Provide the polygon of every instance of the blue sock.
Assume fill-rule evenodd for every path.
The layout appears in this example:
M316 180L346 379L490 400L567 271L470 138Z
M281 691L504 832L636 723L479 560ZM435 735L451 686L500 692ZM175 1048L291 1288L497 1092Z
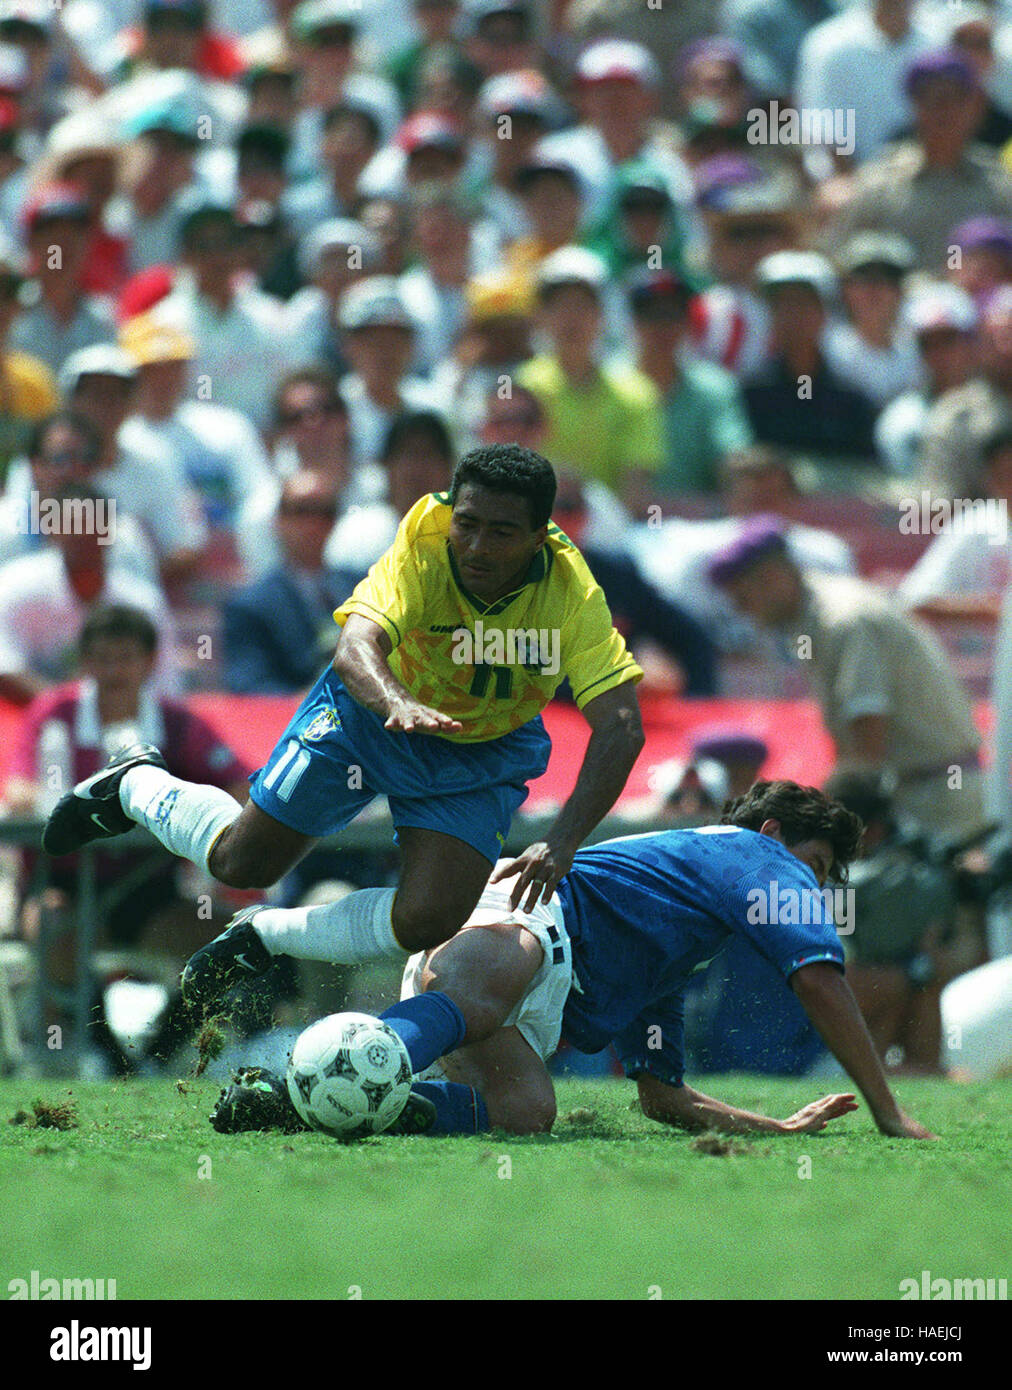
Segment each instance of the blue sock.
M466 1034L466 1023L458 1007L444 992L432 991L400 1001L379 1015L402 1039L409 1054L413 1073L417 1074L425 1069L440 1057L456 1049Z
M431 1135L472 1134L488 1131L490 1126L487 1108L481 1094L472 1087L446 1081L423 1081L413 1083L412 1090L430 1100L436 1106L437 1116L435 1123L425 1134Z

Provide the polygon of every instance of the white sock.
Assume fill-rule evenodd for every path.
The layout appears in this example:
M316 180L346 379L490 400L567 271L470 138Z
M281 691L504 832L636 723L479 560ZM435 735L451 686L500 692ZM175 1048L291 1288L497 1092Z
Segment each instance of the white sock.
M368 888L353 892L332 903L288 909L267 908L257 913L252 925L271 955L289 955L299 959L351 964L383 958L402 961L410 954L397 941L392 929L391 912L396 890L392 888Z
M121 805L128 816L147 829L172 853L189 860L208 873L207 857L220 835L241 813L241 805L230 795L220 788L182 781L162 769L147 764L129 770L122 778L119 793Z

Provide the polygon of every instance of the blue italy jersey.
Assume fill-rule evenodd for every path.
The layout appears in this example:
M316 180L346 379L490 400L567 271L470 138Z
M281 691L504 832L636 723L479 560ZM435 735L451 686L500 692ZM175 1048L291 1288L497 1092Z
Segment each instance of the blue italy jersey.
M572 944L575 981L564 1010L563 1035L578 1051L595 1052L614 1042L628 1076L645 1071L674 1086L683 1083L683 993L690 976L713 958L732 935L744 936L786 978L803 965L828 960L843 969L844 954L832 918L833 889L820 890L812 870L775 839L735 827L711 827L628 836L581 849L557 890Z

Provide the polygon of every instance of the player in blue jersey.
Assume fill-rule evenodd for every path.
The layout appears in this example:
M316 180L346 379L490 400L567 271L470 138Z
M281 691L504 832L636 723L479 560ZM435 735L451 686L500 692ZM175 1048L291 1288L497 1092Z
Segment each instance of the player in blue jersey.
M703 1095L683 1082L683 997L687 982L733 935L742 935L781 972L827 1044L863 1095L881 1132L898 1137L934 1137L898 1107L844 974L844 955L832 914L833 884L844 884L861 837L861 820L818 790L782 781L760 782L727 806L721 826L627 836L580 849L550 902L521 907L522 885L491 882L465 926L448 942L407 962L401 1001L382 1015L407 1044L417 1079L403 1129L440 1134L499 1128L518 1134L550 1130L555 1118L554 1087L545 1064L563 1037L580 1051L594 1052L613 1042L628 1076L636 1080L644 1114L684 1129L808 1133L857 1108L853 1093L826 1095L783 1121L758 1115Z

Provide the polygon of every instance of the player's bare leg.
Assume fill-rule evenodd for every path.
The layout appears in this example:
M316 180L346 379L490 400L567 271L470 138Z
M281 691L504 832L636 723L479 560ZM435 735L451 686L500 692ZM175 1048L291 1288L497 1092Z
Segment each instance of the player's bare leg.
M487 858L471 846L455 837L425 828L398 827L402 861L392 912L392 927L396 938L407 953L433 949L447 941L469 917L487 883L492 866Z
M294 867L317 843L316 839L290 828L267 814L251 801L247 801L236 820L226 827L215 841L207 857L207 867L212 876L227 886L240 889L271 887Z
M550 1132L556 1116L556 1101L553 1083L546 1067L517 1028L510 1026L499 1030L484 1041L463 1047L442 1060L441 1064L449 1080L472 1087L484 1097L491 1126L517 1135Z

